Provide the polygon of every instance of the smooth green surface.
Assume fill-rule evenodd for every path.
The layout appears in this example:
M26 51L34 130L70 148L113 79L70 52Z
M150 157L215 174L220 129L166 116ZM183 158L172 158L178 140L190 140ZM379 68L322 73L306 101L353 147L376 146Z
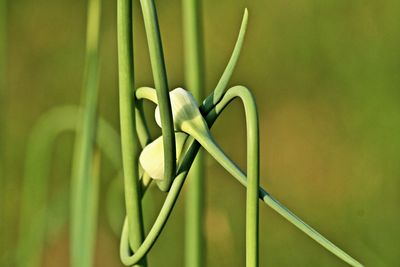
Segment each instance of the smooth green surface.
M362 266L361 264L345 252L324 237L304 222L276 200L267 192L263 188L259 188L259 197L269 206L294 225L332 253L352 266ZM246 174L242 172L238 166L234 164L231 160L216 147L214 142L206 142L211 139L205 139L204 145L209 148L208 150L210 153L219 152L213 155L225 169L239 181L243 185L247 187L249 186L248 178L246 178ZM228 90L220 103L211 112L211 118L214 112L218 114L223 111L230 102L236 97L240 97L244 103L245 108L254 107L254 102L250 94L244 86L235 86ZM250 123L255 123L254 120L258 115L254 115L254 109L249 113L250 119ZM252 128L248 128L248 132L252 132L256 127L253 126ZM248 170L254 171L253 167Z
M168 83L161 37L160 29L154 0L140 0L141 4L149 51L153 77L160 109L164 149L165 177L162 181L157 183L159 187L162 191L168 191L176 171L175 146L174 133L169 96L168 91L169 93Z
M201 109L204 114L205 114L210 110L220 101L224 94L237 64L243 45L246 33L248 21L248 11L249 10L245 9L242 21L236 43L231 56L224 71L219 80L215 88L212 92L203 102Z
M119 0L117 9L118 25L118 64L119 86L119 103L120 117L121 139L123 166L124 184L126 212L127 213L129 232L129 241L130 247L134 252L139 247L143 239L143 225L141 203L138 199L142 199L139 184L138 159L140 148L138 137L135 128L136 123L135 120L134 73L133 52L133 33L132 4L132 0ZM144 259L136 265L141 266L146 266L146 259Z
M202 145L224 168L244 186L248 187L247 200L248 205L246 211L246 244L249 248L246 259L249 266L256 266L258 262L258 198L260 198L269 206L295 226L339 258L353 266L362 266L359 262L328 240L308 225L275 199L261 187L259 187L258 140L258 119L256 107L253 97L246 87L240 86L235 86L228 90L221 101L212 109L206 117L207 122L210 127L219 115L234 98L239 97L243 102L248 120L247 128L249 149L248 156L252 163L248 168L250 177L248 182L246 176L235 163L231 161L215 142L204 122L195 116L186 122L184 120L181 125L175 125L175 128L181 129L190 135ZM120 248L120 257L125 265L130 265L134 264L147 254L160 234L166 223L186 178L187 172L192 164L197 152L199 148L193 141L178 171L178 175L174 190L170 191L158 216L152 228L139 249L137 250L135 255L129 255L129 250L127 244L127 225L125 221ZM146 99L151 101L155 101L155 89L144 87L137 90L136 97ZM255 204L255 196L257 196L257 204Z
M95 167L93 155L96 137L96 132L99 73L99 56L98 52L101 10L101 0L89 0L87 12L86 45L86 56L81 115L78 122L72 169L71 190L71 215L70 234L71 240L70 244L71 266L75 267L84 266L92 266L94 257L96 239L98 216L97 218L99 186L98 176L94 173L99 166Z
M247 130L246 128L247 138L247 177L245 186L247 187L246 198L246 266L258 266L258 251L259 253L258 244L259 235L258 230L258 223L259 215L258 208L259 172L259 135L258 116L255 102L253 97L250 92L243 87L237 87L229 90L226 97L229 98L230 94L241 98L243 102L245 110ZM208 130L203 132L195 131L196 127L191 128L187 133L191 135L227 170L238 169L238 167L223 153L221 149L216 143L210 132Z
M205 259L204 248L204 220L205 182L204 153L200 150L192 166L189 176L186 195L185 232L185 247L184 254L185 266L196 267L204 266ZM203 25L202 4L200 0L182 0L182 22L184 53L184 63L185 89L191 91L196 100L200 101L204 98L205 90L205 80L203 42L203 38L202 23Z

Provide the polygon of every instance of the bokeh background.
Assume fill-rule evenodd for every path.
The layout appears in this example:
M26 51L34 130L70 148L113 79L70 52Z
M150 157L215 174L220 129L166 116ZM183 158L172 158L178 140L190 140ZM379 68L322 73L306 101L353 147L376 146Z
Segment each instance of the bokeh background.
M203 4L206 68L206 91L211 91L220 77L234 46L244 8L250 9L248 32L240 60L230 84L248 85L257 99L261 122L261 184L285 205L335 243L368 266L400 266L400 239L398 206L400 194L400 104L400 48L400 2L396 0L375 1L371 0L299 0L295 1L253 0L204 0ZM5 166L2 175L3 203L0 221L5 230L0 238L3 248L1 258L12 259L17 239L18 212L27 139L32 128L40 116L53 107L80 103L84 62L86 2L78 0L14 0L7 3L6 82L2 97L2 148ZM207 243L206 266L245 266L245 237L244 230L245 190L212 159L207 158L206 217L204 227ZM346 266L267 207L260 205L260 266ZM116 1L104 1L101 43L101 80L98 112L118 130L116 23ZM170 85L171 89L183 85L182 24L180 0L157 1ZM183 241L185 191L183 192L164 231L148 256L151 266L183 266L184 247ZM213 133L226 152L244 168L245 164L245 122L241 106L236 102L213 127ZM68 202L59 204L49 224L54 226L47 243L43 266L68 266ZM101 197L95 266L120 266L118 252L119 236L112 231L106 215L106 197ZM66 134L59 138L53 156L51 184L51 195L58 196L61 189L69 186L73 134ZM153 85L145 37L138 2L135 0L135 55L137 86ZM147 228L151 226L165 196L153 186L144 201ZM103 159L101 196L105 195L116 173L107 161ZM122 219L122 200L112 208L117 223Z

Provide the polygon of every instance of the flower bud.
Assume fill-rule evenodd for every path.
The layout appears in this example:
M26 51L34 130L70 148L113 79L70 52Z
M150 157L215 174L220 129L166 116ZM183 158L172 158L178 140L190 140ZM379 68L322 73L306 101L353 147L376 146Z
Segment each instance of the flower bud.
M177 131L182 131L187 133L191 135L192 130L201 131L208 131L208 128L199 110L198 105L196 101L191 93L182 88L176 88L169 93L170 95L171 107L174 124L174 129ZM159 109L158 105L155 111L155 118L157 123L161 128L161 122Z
M164 156L163 149L164 151L163 143L163 139L161 135L160 137L155 140L146 146L141 153L139 157L139 161L144 171L152 178L158 180L162 180L164 177ZM175 133L176 155L176 159L178 160L182 154L184 149L184 144L187 139L187 134L180 132Z

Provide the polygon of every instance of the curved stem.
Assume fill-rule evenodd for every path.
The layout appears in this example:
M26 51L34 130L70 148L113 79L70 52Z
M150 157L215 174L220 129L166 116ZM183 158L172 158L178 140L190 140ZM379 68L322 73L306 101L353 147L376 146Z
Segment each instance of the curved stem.
M363 266L360 263L324 237L294 214L274 198L266 191L260 187L259 190L259 197L269 206L294 225L329 251L344 261L353 266ZM235 97L243 95L245 91L249 91L244 86L235 86L228 90L221 102L216 105L212 112L208 113L207 120L208 122L213 120L213 118L218 116L224 109ZM226 156L218 155L216 156L220 157L219 161L224 161L225 167L242 185L247 186L247 181L246 174L241 171L233 162L226 160Z
M191 165L200 147L197 142L190 147L189 152L185 157L172 184L158 216L153 226L149 232L141 246L137 249L133 255L131 255L128 240L128 225L127 218L125 221L121 237L120 250L120 257L123 264L127 266L133 265L140 261L147 254L154 244L166 223L170 215L178 197Z
M106 206L106 215L107 219L112 231L116 236L120 236L122 224L120 220L121 211L116 207L121 206L120 200L122 200L121 196L121 192L123 192L123 182L122 173L118 173L110 182L107 187L105 204ZM145 172L141 178L141 185L140 183L141 188L142 198L144 197L150 184L152 180Z
M48 190L48 183L52 150L55 140L62 134L68 132L75 132L78 119L81 112L79 107L71 105L53 108L41 117L32 130L28 142L22 192L21 195L21 203L19 233L19 238L17 244L17 266L39 266L45 240L46 224L46 218L51 216L47 210L47 203L46 199ZM119 144L121 139L118 134L112 126L102 118L98 118L96 140L97 145L112 164L115 169L119 170L122 166L121 151ZM146 174L140 180L141 191L144 195L152 180ZM147 141L144 145L150 141L149 136L142 134L142 137ZM36 209L40 209L39 213L32 213ZM31 224L33 216L35 217L35 223Z
M259 173L259 135L258 116L255 102L253 97L249 90L241 90L237 86L237 90L233 89L227 94L232 94L238 97L242 100L245 110L247 130L247 178L245 178L247 183L246 218L246 266L258 266L258 216L259 218L258 205ZM209 130L206 135L203 134L198 131L187 132L196 139L220 164L232 174L233 174L232 168L239 169L224 153L214 140Z
M139 141L143 149L148 143L150 143L151 142L150 133L148 126L146 122L143 107L143 101L137 101L135 109L136 127L137 134L139 139Z
M131 249L135 251L140 245L144 237L142 210L140 201L141 197L139 187L138 160L140 148L138 138L135 129L135 121L134 74L133 49L132 0L118 0L117 9L118 60L119 80L119 94L120 116L121 138L123 162L124 183L125 187L125 199L126 209L129 225L129 241ZM139 266L146 266L146 261L144 258Z
M28 141L21 199L21 205L19 220L19 238L17 244L17 266L25 266L32 267L39 266L45 239L45 224L47 201L46 201L48 189L49 163L51 160L51 149L56 138L62 133L69 130L75 130L79 109L75 107L63 107L54 109L42 116L31 132ZM33 217L37 218L38 222L34 230L30 224ZM37 209L44 212L35 213Z
M41 117L32 130L28 140L21 201L19 232L19 238L17 244L17 266L39 266L45 238L47 210L47 204L48 184L50 168L50 164L52 157L52 149L57 138L63 133L75 131L78 118L81 113L79 107L75 106L65 106L54 108ZM120 152L119 146L115 146L119 141L119 137L116 131L103 119L99 117L96 138L97 145L103 152L115 168L119 169L121 165ZM35 217L38 226L34 227L30 224L33 217ZM44 212L33 213L37 209L41 210Z
M182 163L179 167L177 176L172 185L175 189L170 191L161 210L160 214L142 245L134 255L129 255L124 242L126 242L126 230L124 230L121 239L120 254L124 264L128 265L133 264L142 258L150 249L159 235L166 222L171 211L185 179L188 171L200 147L199 143L192 137L188 137L189 148L183 159ZM265 203L298 228L329 251L344 261L353 266L364 266L336 246L303 221L275 199L266 191L260 186L258 190L259 197ZM234 98L242 96L243 98L248 89L242 86L235 86L228 90L221 101L209 112L205 119L210 128L218 117ZM247 187L247 178L245 173L222 152L215 152L218 160L241 184ZM140 97L145 98L152 99L154 95L154 89L146 87L140 90ZM213 144L207 144L211 149L216 151L215 143Z
M238 61L243 44L246 33L248 21L248 11L246 7L243 17L238 37L233 51L229 61L220 79L215 88L209 96L204 100L200 109L203 115L207 114L221 99L223 96L229 81L232 75Z
M162 132L164 148L164 160L165 166L164 179L156 183L162 191L168 191L169 188L176 173L176 160L175 156L176 154L174 130L169 94L167 77L162 46L157 14L154 0L142 0L140 1L142 9L145 27L148 42L150 57L154 80L160 111L162 128Z
M135 91L135 95L138 100L140 100L144 99L150 101L156 105L158 105L157 97L155 89L150 87L140 87Z

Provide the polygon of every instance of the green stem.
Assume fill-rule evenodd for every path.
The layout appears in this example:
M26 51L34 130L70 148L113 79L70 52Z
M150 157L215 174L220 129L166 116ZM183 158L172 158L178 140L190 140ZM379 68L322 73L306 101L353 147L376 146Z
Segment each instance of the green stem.
M360 263L324 237L294 214L274 198L266 191L260 187L259 190L259 197L269 206L294 225L329 251L344 261L353 266L363 266ZM247 91L247 88L240 86L235 86L227 91L224 97L217 105L212 112L209 113L207 117L207 122L212 121L214 116L218 116L223 110L235 97L243 95L243 93ZM239 181L242 185L247 186L248 182L245 173L240 170L234 163L221 152L215 154L216 159L222 164L227 171Z
M222 75L215 88L209 96L205 99L200 107L202 114L207 114L221 99L224 95L226 88L235 68L237 63L239 59L240 53L241 52L245 37L248 23L248 11L249 10L245 9L239 32L236 43L231 56L225 69Z
M194 140L193 137L189 137L189 148L183 159L182 163L179 167L177 176L172 185L170 192L167 197L156 221L142 245L133 256L127 255L126 247L124 244L126 238L123 233L121 240L120 254L125 265L138 260L146 254L154 243L163 228L177 198L188 171L200 147L199 143ZM298 228L329 251L344 261L353 266L364 266L332 243L304 222L274 198L261 187L258 189L259 197L265 203ZM234 98L239 97L245 93L241 91L248 91L248 89L242 86L235 86L227 91L222 100L209 112L205 118L209 127L211 127L215 121L222 112ZM225 168L243 185L247 187L247 181L246 174L227 157L222 153L218 153L219 161L223 163ZM136 93L137 97L145 98L156 103L154 89L147 88L139 88Z
M258 219L259 215L258 206L259 174L259 135L258 116L255 101L249 90L243 90L239 87L231 89L227 94L227 98L231 94L242 99L245 111L247 130L247 177L244 177L247 189L246 200L246 266L253 267L258 266ZM187 133L194 137L221 165L233 175L238 168L224 153L214 140L210 132L191 131Z
M165 165L164 180L156 182L162 191L167 191L169 188L175 176L176 170L176 153L173 121L169 96L168 83L163 51L156 9L154 0L142 0L140 1L142 9L148 44L153 75L160 111L162 128L162 132L164 148L164 161Z
M135 114L134 79L133 46L133 33L132 4L132 0L118 0L117 15L118 33L118 51L119 95L120 119L124 180L126 210L129 223L129 239L130 247L134 252L140 245L144 237L143 222L138 172L138 160L140 149L139 141L135 128ZM144 258L137 266L147 266L146 261Z
M135 116L136 120L136 130L138 135L139 141L143 149L148 143L152 142L151 141L150 134L144 115L143 105L143 101L137 101L136 104Z
M185 266L198 267L204 266L204 238L203 233L204 211L204 183L205 179L204 164L204 153L199 151L193 164L188 183L187 188L185 226ZM187 89L192 91L197 102L204 98L204 70L203 47L202 27L201 4L199 0L182 0L183 19L184 54L185 76L185 81Z
M158 216L153 226L150 230L142 244L135 252L135 254L131 255L129 247L128 238L128 223L126 218L124 224L124 225L121 237L120 250L120 256L121 260L124 265L129 266L133 265L140 261L150 250L161 233L170 215L178 197L181 190L186 177L197 152L200 147L198 146L193 146L190 153L187 158L186 156L179 170L177 175L173 181L167 196L162 207Z
M97 223L97 217L91 216L97 213L97 203L98 185L93 176L92 169L93 156L96 132L98 87L99 59L98 49L100 25L101 7L100 0L88 0L86 54L85 76L82 105L83 108L81 121L78 124L73 163L72 170L71 195L71 266L92 266L95 243Z

